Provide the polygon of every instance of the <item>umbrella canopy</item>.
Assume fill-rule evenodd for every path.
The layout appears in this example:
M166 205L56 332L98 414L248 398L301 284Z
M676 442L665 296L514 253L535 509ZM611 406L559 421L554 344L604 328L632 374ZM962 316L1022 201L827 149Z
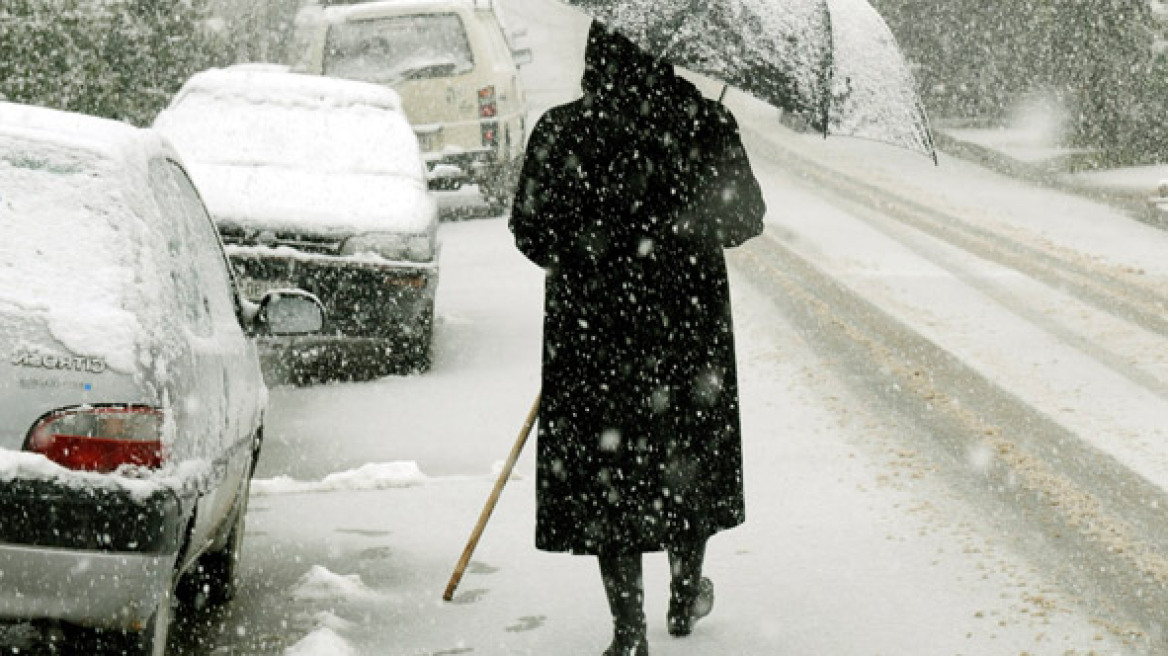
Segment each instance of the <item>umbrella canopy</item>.
M845 135L876 140L918 151L936 159L931 131L910 68L885 21L866 0L562 0L630 38L643 49L677 65L738 88L781 109L801 115L825 134Z

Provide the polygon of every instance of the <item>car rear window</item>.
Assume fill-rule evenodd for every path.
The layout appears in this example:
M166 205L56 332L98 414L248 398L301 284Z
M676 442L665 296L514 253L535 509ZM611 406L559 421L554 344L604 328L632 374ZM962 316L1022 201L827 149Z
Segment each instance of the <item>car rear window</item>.
M386 84L392 84L409 79L422 79L453 76L469 72L474 69L474 59L461 18L453 12L390 17L337 23L330 27L324 60L324 73L330 76Z
M29 141L16 137L0 135L0 227L3 231L0 241L0 299L12 301L22 298L32 306L47 298L75 295L82 298L99 295L104 291L93 287L107 283L111 265L116 265L125 246L115 224L118 217L132 214L123 204L113 177L111 164L90 153Z
M109 160L90 152L0 133L0 314L35 317L46 321L53 337L75 352L110 358L110 366L127 371L134 365L134 345L139 334L157 327L147 316L151 306L158 313L170 311L159 269L149 267L157 238L132 209L127 185L121 179L127 173Z

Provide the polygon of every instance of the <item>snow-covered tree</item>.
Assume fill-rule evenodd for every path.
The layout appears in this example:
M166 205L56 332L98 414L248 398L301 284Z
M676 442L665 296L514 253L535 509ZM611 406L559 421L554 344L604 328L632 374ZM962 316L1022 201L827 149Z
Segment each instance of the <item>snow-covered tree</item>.
M919 79L927 106L934 115L945 117L1002 119L1022 94L1042 90L1059 98L1069 110L1069 143L1101 149L1109 159L1148 160L1159 147L1147 136L1158 128L1148 120L1163 114L1166 101L1163 66L1155 65L1155 22L1148 0L1034 0L1026 2L968 0L873 0L918 68Z
M30 103L123 120L137 124L148 124L188 76L199 69L225 62L219 37L205 28L206 13L202 0L4 0L0 5L0 94L12 101Z

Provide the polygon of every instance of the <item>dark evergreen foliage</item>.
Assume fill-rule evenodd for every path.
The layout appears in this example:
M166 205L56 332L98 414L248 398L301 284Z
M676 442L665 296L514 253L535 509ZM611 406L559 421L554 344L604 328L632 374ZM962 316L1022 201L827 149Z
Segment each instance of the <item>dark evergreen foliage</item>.
M1056 96L1069 110L1068 144L1099 149L1111 162L1145 162L1165 159L1163 119L1168 88L1168 67L1154 49L1157 28L1147 0L1036 0L1029 2L970 0L872 0L918 68L918 81L925 101L933 117L1002 120L1022 94L1039 91Z
M86 113L126 121L139 125L149 124L186 78L196 71L225 62L221 38L209 29L203 0L4 0L0 5L0 94L9 100Z

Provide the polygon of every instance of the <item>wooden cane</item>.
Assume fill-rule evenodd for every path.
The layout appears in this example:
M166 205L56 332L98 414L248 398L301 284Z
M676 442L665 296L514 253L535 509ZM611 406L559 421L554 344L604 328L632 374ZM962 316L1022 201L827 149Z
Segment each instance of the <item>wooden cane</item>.
M455 590L458 585L506 483L524 447L538 415L541 396L538 393L516 441L475 526L443 594L443 601L451 601Z

